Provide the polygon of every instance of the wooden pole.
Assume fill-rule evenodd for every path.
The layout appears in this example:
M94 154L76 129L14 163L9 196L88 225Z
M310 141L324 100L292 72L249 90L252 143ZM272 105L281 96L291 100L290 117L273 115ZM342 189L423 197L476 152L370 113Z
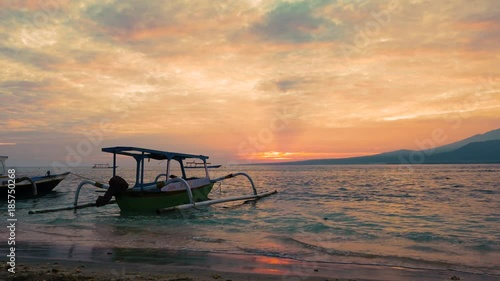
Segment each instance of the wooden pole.
M88 203L86 204L76 206L66 207L52 209L36 210L31 210L27 213L30 214L37 214L54 212L68 210L74 210L86 208L91 207L93 207L97 205L94 203ZM116 200L112 200L107 203L108 204L112 204L116 202Z

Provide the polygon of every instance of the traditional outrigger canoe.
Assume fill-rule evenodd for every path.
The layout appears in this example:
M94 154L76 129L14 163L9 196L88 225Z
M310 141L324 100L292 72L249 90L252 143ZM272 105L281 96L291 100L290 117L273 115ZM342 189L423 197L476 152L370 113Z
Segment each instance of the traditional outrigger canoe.
M92 168L95 169L107 169L114 168L108 164L101 164L97 163L95 164L94 164ZM115 168L117 168L116 166Z
M42 196L52 191L69 173L69 172L61 174L51 175L48 171L47 174L43 176L27 177L19 177L15 178L15 193L10 193L17 199L23 199L37 197ZM0 156L0 190L6 197L9 191L9 185L14 186L9 178L7 174L7 170L5 162L8 158L7 156Z
M107 204L113 195L122 213L158 213L232 201L243 200L256 200L276 193L276 191L258 193L250 176L245 173L234 173L218 178L210 178L207 162L208 156L155 150L136 147L119 147L102 148L102 151L113 154L113 166L117 168L117 155L128 156L134 158L136 162L135 184L130 188L123 178L116 175L117 169L113 168L113 175L109 184L88 180L82 181L77 188L73 207L38 211L31 211L30 214L69 209L78 209L93 206L99 206ZM238 176L242 176L248 179L252 189L252 194L235 197L219 199L212 199L208 197L215 183ZM96 203L78 205L78 199L81 188L86 185L91 185L106 190L106 194L99 197ZM153 181L145 182L145 161L151 160L166 161L166 172L157 175ZM186 174L185 162L188 159L204 162L204 176L190 177ZM176 161L179 165L181 175L177 176L173 175L173 165ZM122 186L113 186L117 181Z
M201 162L191 161L187 161L185 164L185 168L190 169L204 169L205 167L205 166L210 169L211 168L219 168L223 165L211 165L211 163L205 162L207 163Z

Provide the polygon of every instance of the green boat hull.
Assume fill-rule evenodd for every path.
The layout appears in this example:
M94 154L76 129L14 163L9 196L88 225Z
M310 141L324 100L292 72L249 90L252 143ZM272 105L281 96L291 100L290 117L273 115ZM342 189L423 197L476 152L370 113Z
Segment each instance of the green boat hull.
M116 201L122 213L151 213L155 214L157 209L166 208L190 203L188 194L186 190L171 192L144 192L128 190L116 196ZM193 197L193 201L197 202L209 200L208 195L212 189L214 182L203 186L191 189Z

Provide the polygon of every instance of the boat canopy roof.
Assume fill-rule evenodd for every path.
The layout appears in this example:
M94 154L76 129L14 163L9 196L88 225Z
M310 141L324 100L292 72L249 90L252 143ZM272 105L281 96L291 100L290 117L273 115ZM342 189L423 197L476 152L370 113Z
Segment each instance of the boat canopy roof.
M115 147L102 148L103 153L104 152L128 156L131 156L137 159L145 159L149 158L157 160L169 160L174 159L178 161L183 160L187 158L195 158L205 160L209 158L208 156L182 153L163 151L156 150L136 147L128 147L119 146Z

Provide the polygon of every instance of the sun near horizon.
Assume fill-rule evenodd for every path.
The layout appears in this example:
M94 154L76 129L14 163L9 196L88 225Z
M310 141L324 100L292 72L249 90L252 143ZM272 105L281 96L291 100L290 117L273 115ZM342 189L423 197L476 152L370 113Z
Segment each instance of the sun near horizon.
M260 152L243 154L238 155L238 159L243 162L284 162L305 160L320 159L343 158L347 158L361 156L365 156L372 155L378 153L370 152L363 152L353 153L349 152L345 153L320 153L298 152L289 152L267 151Z
M135 146L208 155L213 163L248 163L362 156L402 149L416 149L447 144L500 127L500 39L500 7L496 1L308 1L286 0L266 1L243 0L239 1L105 1L8 1L0 3L0 59L2 70L0 77L0 101L2 105L0 141L0 155L9 155L9 164L23 166L49 165L55 161L69 165L87 165L109 160L100 148L112 146Z

